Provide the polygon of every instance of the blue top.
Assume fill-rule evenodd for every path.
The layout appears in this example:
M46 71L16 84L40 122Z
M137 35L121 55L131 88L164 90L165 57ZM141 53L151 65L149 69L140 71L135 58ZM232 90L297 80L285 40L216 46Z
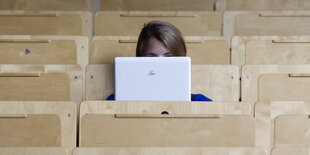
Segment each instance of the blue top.
M191 101L211 101L213 100L207 97L202 94L191 94ZM113 94L109 96L106 100L115 100L115 94Z

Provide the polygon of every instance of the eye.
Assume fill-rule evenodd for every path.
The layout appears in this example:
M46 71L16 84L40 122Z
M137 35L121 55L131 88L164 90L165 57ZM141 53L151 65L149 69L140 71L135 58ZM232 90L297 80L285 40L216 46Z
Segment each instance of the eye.
M146 53L142 56L149 57L156 57L156 55L152 53Z
M164 56L166 57L170 57L175 56L171 53L165 53Z
M143 56L148 57L155 57L155 55L153 54L146 54Z

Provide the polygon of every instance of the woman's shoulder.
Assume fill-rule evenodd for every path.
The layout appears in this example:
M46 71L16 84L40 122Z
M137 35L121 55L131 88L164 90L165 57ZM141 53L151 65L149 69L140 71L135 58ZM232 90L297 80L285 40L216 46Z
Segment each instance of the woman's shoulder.
M191 101L211 101L213 100L207 97L202 94L191 94Z
M107 100L115 100L115 94L112 94L105 99Z
M213 100L207 97L202 94L191 94L191 101L211 101ZM111 94L106 100L115 100L115 94Z

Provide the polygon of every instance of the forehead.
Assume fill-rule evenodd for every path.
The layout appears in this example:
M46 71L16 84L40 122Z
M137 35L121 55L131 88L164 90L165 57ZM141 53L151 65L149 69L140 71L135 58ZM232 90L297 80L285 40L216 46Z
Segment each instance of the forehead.
M147 44L147 49L146 47L147 51L154 50L168 50L164 45L163 43L156 39L150 39Z
M164 44L160 41L155 38L152 38L147 41L147 45L148 47L153 46L164 46Z
M148 42L146 49L144 53L147 54L151 54L157 56L163 56L163 55L171 53L161 42L155 39L150 39Z

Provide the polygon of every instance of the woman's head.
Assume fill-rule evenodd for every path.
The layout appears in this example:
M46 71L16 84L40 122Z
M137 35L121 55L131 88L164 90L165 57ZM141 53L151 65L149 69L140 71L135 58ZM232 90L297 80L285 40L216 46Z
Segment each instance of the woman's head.
M139 37L136 50L136 56L140 57L147 56L186 56L186 47L181 32L174 26L173 25L166 22L157 21L153 21L144 25L144 27L141 32L139 36Z

